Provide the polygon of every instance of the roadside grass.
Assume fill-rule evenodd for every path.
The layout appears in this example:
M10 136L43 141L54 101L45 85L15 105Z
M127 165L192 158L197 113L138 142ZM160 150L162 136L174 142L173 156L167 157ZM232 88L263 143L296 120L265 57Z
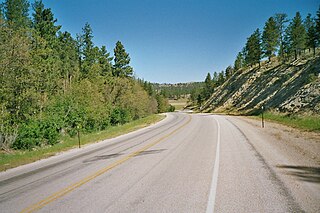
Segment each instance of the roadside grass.
M183 110L183 108L187 105L187 101L189 100L185 99L179 99L177 100L169 100L169 104L170 104L175 107L175 109L176 111Z
M272 112L264 112L264 117L266 121L272 121L289 126L307 131L318 132L320 132L320 116L306 116L290 114L290 115ZM254 117L261 119L261 115L257 116Z
M12 150L12 153L0 152L0 171L4 171L8 169L33 162L42 159L55 155L57 153L72 149L78 147L78 140L77 136L75 137L64 136L61 138L61 142L53 146L43 147L34 150L28 151L29 150L24 151ZM137 120L131 122L123 125L117 126L112 126L105 130L97 132L89 133L80 133L81 146L88 144L97 142L103 140L112 138L134 131L150 125L157 122L161 120L166 116L162 115L150 115L150 116Z

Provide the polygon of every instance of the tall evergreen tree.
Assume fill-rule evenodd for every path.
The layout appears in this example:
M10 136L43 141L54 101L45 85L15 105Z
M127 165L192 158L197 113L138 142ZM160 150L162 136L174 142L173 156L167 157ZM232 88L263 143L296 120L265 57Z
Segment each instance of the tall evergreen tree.
M234 68L233 67L229 65L226 69L225 71L225 75L226 79L228 79L232 76L234 72Z
M217 84L220 86L221 85L225 82L225 78L224 73L222 70L221 72L219 72L218 76L218 80Z
M59 40L59 55L61 63L61 76L63 80L63 91L65 92L72 88L72 82L78 78L78 71L79 73L78 62L77 44L76 42L72 37L70 33L66 32L61 33L60 31L58 38Z
M34 13L32 14L33 16L33 26L37 33L38 32L40 36L48 41L49 43L53 43L54 41L57 37L57 33L61 28L61 26L54 26L57 21L57 19L55 19L53 14L50 8L45 8L43 3L42 0L38 0L34 2L33 7Z
M308 14L305 20L304 25L305 23L306 35L306 47L309 48L309 52L311 48L312 50L313 48L313 53L315 57L315 50L317 43L317 42L316 24L313 18L312 19L311 14Z
M208 73L206 77L204 82L205 84L203 97L206 99L208 99L211 95L213 91L213 84L212 79L210 73Z
M99 51L99 63L102 69L102 73L101 74L105 76L107 74L112 72L112 65L111 63L113 59L113 57L111 57L109 52L107 51L106 46L102 46Z
M315 20L316 24L316 35L317 39L316 39L319 45L320 43L320 5L319 8L317 12Z
M93 39L93 34L92 29L89 23L86 23L83 29L83 50L84 60L90 61L92 64L94 60L94 55L93 57L92 53L94 46L92 39Z
M214 87L218 86L218 73L216 72L214 72L212 78L213 85Z
M279 53L280 58L284 58L284 54L286 47L285 48L285 43L284 39L286 28L286 24L289 20L287 18L287 14L281 13L277 13L279 14L275 14L274 19L276 23L279 35L279 50L278 55Z
M273 17L270 17L266 23L265 24L264 29L262 35L262 48L264 55L264 56L268 57L268 58L270 62L271 57L274 55L278 45L279 39L279 33L277 25Z
M259 29L255 29L257 30L247 39L246 48L245 46L246 51L247 51L245 60L248 65L253 65L257 63L259 63L259 67L262 53L261 48L261 37Z
M297 12L294 18L290 23L288 28L287 29L287 35L289 48L289 52L294 53L294 56L296 60L301 51L305 49L306 45L306 31L304 26L302 20L301 16L299 12Z
M95 51L94 46L92 39L93 39L93 34L92 29L89 23L85 23L85 25L82 29L82 34L77 36L78 46L79 60L80 70L83 76L84 77L88 77L90 70L96 59Z
M128 77L132 76L133 72L133 71L132 67L129 66L130 60L129 54L125 51L124 47L120 41L119 40L116 44L116 46L114 49L114 61L113 72L114 76Z
M236 71L243 67L243 63L244 59L242 53L243 52L239 52L237 55L236 59L234 63L234 68Z
M29 4L28 0L6 0L4 3L4 14L7 21L11 27L15 29L20 28L25 28L30 26L30 20L28 16L29 8L30 5Z

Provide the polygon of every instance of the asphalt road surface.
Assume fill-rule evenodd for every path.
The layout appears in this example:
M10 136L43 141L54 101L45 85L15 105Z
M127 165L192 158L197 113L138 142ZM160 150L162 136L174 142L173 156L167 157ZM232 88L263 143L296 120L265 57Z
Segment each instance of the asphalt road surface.
M264 140L259 128L250 126L240 119L219 115L171 113L162 121L154 125L132 133L64 153L51 158L4 172L0 174L0 212L7 212L160 212L310 212L320 212L320 206L319 181L298 184L300 188L296 189L297 184L292 177L279 172L264 153L263 148L258 148L253 144Z

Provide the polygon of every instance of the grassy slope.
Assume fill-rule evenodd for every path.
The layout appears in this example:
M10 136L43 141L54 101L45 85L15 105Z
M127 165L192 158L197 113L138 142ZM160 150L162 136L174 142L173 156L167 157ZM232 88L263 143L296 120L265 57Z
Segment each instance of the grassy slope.
M267 112L263 114L265 115L264 116L267 121L273 121L282 124L292 127L297 128L308 131L319 132L320 132L320 116L310 116L294 115L290 115L275 113L271 112ZM259 116L255 116L255 118L261 119L261 115Z
M47 157L52 156L59 152L65 151L70 149L78 147L78 137L71 138L66 136L62 138L62 142L53 146L49 147L40 148L36 150L28 151L14 151L11 153L0 153L0 171L2 171L39 160ZM113 126L103 131L85 134L81 134L81 145L97 142L102 140L111 138L134 131L152 124L163 119L165 117L162 115L153 115L125 124L121 126Z

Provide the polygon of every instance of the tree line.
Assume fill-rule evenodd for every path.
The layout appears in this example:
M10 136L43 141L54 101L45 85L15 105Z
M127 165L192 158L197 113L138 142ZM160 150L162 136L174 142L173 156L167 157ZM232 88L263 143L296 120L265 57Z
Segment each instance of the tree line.
M94 46L92 29L89 23L85 24L81 32L74 38L68 31L62 32L51 9L46 7L41 0L36 0L31 6L28 0L6 0L0 6L0 148L5 150L14 149L29 149L58 143L62 135L74 136L79 129L85 132L97 131L105 129L112 125L122 124L151 114L168 110L170 106L164 97L156 93L149 83L135 78L133 74L133 69L130 65L130 57L120 40L116 44L112 54L105 46ZM32 5L31 17L29 9Z
M168 98L172 100L177 100L181 98L188 98L194 89L195 90L201 88L203 84L203 82L191 82L187 83L178 83L174 84L166 83L165 84L153 83L153 88L165 97Z
M256 65L261 65L261 61L266 57L270 63L274 57L275 58L282 63L298 59L301 55L307 51L312 53L314 57L316 54L316 49L320 44L320 6L314 18L309 12L305 19L302 18L300 13L296 12L295 17L291 21L285 13L276 14L267 20L262 31L258 28L248 37L244 47L242 49L237 55L233 66L228 66L225 70L218 73L214 72L213 77L209 72L206 76L203 87L192 91L190 99L194 104L201 106L202 103L208 99L217 87L221 85L232 76L238 74L243 69Z
M248 37L245 45L241 52L238 53L234 65L235 70L245 67L259 64L263 58L268 58L269 61L276 56L283 62L288 61L292 59L296 60L303 53L307 50L312 51L314 56L316 55L316 47L318 47L320 43L320 6L314 18L309 12L305 19L302 18L300 13L296 12L295 18L289 20L287 14L283 13L276 14L267 20L262 31L258 28Z

